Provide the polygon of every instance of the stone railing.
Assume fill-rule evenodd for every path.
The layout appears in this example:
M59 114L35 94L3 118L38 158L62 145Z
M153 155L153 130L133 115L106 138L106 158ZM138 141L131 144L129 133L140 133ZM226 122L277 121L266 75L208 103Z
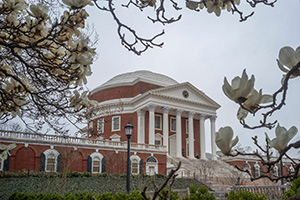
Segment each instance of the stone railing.
M77 137L57 135L42 134L21 132L7 131L0 130L0 139L5 140L10 142L35 143L46 143L50 145L55 145L59 144L62 145L83 146L87 147L88 146L96 148L112 148L118 150L127 149L127 141L123 141L117 142L119 141L104 140L88 138ZM135 150L156 151L162 153L168 153L165 146L145 144L130 143L130 149Z

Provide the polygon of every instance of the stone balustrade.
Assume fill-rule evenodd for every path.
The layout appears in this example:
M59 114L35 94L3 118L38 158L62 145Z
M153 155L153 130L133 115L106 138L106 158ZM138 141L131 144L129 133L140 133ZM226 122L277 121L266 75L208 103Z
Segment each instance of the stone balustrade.
M63 146L82 147L86 147L106 149L119 150L127 150L127 141L123 141L117 142L119 141L104 140L88 138L77 137L58 135L31 133L22 132L8 131L0 130L0 140L4 142L12 143L37 144L41 143L44 144ZM146 144L139 144L130 142L130 147L132 151L150 151L154 153L162 153L164 154L168 152L165 146Z

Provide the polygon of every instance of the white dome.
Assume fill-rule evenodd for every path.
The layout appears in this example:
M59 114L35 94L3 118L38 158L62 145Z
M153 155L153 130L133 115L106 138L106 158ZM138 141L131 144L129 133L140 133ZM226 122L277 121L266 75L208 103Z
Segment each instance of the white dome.
M109 88L115 87L128 85L132 85L140 81L149 83L162 86L168 86L178 84L178 82L171 78L167 76L149 71L143 70L138 70L140 71L130 72L118 75L114 77L105 83L100 86L96 88L91 92L92 94L98 91Z

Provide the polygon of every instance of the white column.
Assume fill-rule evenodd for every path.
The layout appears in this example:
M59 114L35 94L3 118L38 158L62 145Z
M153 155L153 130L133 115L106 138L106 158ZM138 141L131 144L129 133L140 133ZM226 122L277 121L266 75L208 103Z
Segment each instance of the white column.
M193 117L195 113L193 112L189 112L188 117L188 118L189 134L188 132L189 136L189 158L195 158L194 155L194 132Z
M163 146L166 146L167 150L167 152L169 152L168 148L168 144L169 128L169 124L168 115L170 108L168 107L164 107L163 110Z
M205 123L204 123L206 115L204 114L199 114L200 120L200 153L201 151L200 155L200 159L206 159L206 154L205 139Z
M139 143L144 144L145 142L145 112L144 110L140 110L137 112L138 116L138 132L137 143Z
M155 112L156 105L152 104L150 104L149 106L148 104L149 114L149 144L154 145L155 143L155 115L154 110Z
M182 157L182 139L181 122L181 115L183 111L183 110L178 109L177 111L176 109L176 157Z
M211 126L211 148L212 156L212 160L217 160L216 154L216 150L215 137L215 122L217 117L216 116L212 116L211 118L210 116Z

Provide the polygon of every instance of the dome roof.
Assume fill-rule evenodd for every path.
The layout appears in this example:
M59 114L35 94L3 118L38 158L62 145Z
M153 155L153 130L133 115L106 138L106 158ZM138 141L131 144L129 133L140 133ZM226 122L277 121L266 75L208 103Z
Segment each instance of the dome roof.
M130 72L118 75L114 77L100 86L92 90L91 94L104 89L115 87L128 85L132 85L140 81L149 83L161 86L168 86L176 84L178 84L178 82L171 78L165 75L160 74L145 70L138 70L140 71Z

